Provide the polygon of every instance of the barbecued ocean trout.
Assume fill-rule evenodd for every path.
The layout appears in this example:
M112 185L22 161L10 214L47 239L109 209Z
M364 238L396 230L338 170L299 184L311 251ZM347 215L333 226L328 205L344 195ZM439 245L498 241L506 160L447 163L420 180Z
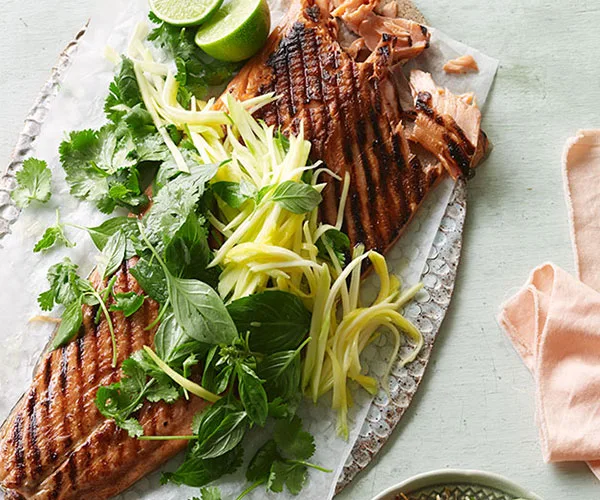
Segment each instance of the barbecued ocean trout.
M95 399L98 388L118 381L121 370L112 368L112 349L111 338L105 318L97 326L94 321L96 309L84 305L84 326L79 338L63 348L44 354L37 367L32 384L0 431L0 481L9 499L105 499L117 494L185 448L187 441L142 441L129 438L126 432L117 428L112 420L106 420L96 408ZM197 397L189 400L182 399L171 406L165 403L145 404L138 415L147 435L176 435L189 434L193 417L206 403ZM148 298L141 309L128 319L120 312L112 313L118 347L118 365L145 345L152 345L155 330L145 331L158 315L158 305ZM114 293L140 292L140 287L128 271L129 263L124 263L118 275Z
M364 243L367 248L385 252L397 240L427 194L447 170L453 177L468 176L487 148L487 141L480 131L480 112L468 97L459 97L436 87L429 75L418 72L406 78L401 71L402 63L421 54L430 45L427 27L408 20L393 17L396 13L395 4L388 4L381 15L373 11L378 2L371 0L348 0L341 2L322 0L294 0L285 23L274 32L263 52L245 66L229 87L229 91L240 100L271 92L279 96L278 100L259 112L267 124L279 126L285 131L297 133L303 123L305 136L312 144L313 159L323 161L329 169L342 176L348 172L351 177L351 186L345 209L344 228L353 244ZM332 180L324 192L321 217L325 222L335 224L343 183Z
M487 141L480 130L480 115L470 96L457 96L437 87L428 74L416 71L404 76L401 64L426 50L430 41L427 29L414 21L398 18L396 4L387 4L376 14L374 0L329 1L325 0L294 0L285 23L275 30L263 52L249 62L228 88L239 100L274 91L281 98L260 111L262 119L289 132L298 132L302 122L307 139L312 142L314 159L324 161L329 168L339 174L350 173L351 183L345 211L345 228L354 243L363 242L369 248L386 251L400 235L426 195L447 170L453 177L468 176L487 149ZM42 355L31 386L0 430L0 482L8 498L103 500L122 491L187 446L185 441L141 441L131 438L99 413L94 402L98 388L120 380L122 362L145 345L152 345L155 331L144 329L155 321L159 305L147 299L141 309L128 319L119 312L112 313L119 357L116 370L111 366L112 350L110 333L105 319L95 326L95 309L84 305L84 326L78 339L65 347ZM147 435L189 435L193 416L207 404L197 397L170 405L146 403L137 415ZM336 218L343 184L332 179L325 191L321 217L332 224ZM122 264L114 292L141 291L128 269L130 262Z

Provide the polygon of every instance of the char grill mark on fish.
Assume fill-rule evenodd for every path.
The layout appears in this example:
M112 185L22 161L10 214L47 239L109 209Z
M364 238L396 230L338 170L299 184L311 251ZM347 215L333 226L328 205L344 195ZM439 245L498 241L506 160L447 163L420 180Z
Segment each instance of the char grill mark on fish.
M287 133L298 134L302 122L306 138L312 142L312 159L321 161L342 178L349 172L351 184L345 211L344 228L353 244L362 243L369 249L387 251L399 237L427 194L447 171L454 177L470 176L476 161L483 156L488 141L479 132L480 115L476 107L436 87L433 81L422 76L409 83L404 77L404 88L399 87L395 74L398 61L418 55L429 46L429 32L425 27L411 21L390 18L373 12L377 2L372 0L352 0L328 2L324 0L294 0L291 9L295 14L272 36L263 52L248 64L229 86L228 91L240 100L255 97L259 90L272 90L279 99L258 112L259 117ZM335 224L341 192L341 182L327 178L319 217L326 223ZM340 42L340 32L344 25L360 37L360 50L351 50L353 43ZM330 2L336 10L330 14Z
M291 10L298 14L272 36L265 51L248 64L230 85L228 91L239 99L255 97L259 90L271 90L280 98L258 112L259 117L287 133L298 134L303 123L305 137L312 142L312 159L323 161L327 167L343 178L346 173L350 173L351 185L345 210L344 227L353 244L362 243L368 248L386 252L397 239L427 194L442 177L445 169L456 177L469 174L476 149L452 119L453 109L437 109L438 100L409 99L409 109L403 109L400 103L400 92L391 69L401 58L412 57L426 49L429 39L428 29L410 21L393 19L373 13L374 2L358 0L340 2L335 12L341 19L332 18L321 0L296 0ZM355 59L340 43L340 24L345 22L355 32L364 36L371 53L362 60ZM336 221L342 185L337 180L325 179L327 183L320 212L322 221L332 224ZM421 137L434 131L434 139ZM412 93L410 89L403 94L404 99Z
M94 319L98 308L83 306L84 322L80 337L63 348L44 354L27 395L18 403L0 432L0 461L4 466L0 472L0 480L9 498L54 499L104 499L120 492L185 447L186 441L149 442L133 439L100 414L95 405L97 387L117 382L120 377L120 368L112 369L112 345L107 323L104 319L96 326ZM206 404L197 397L189 401L182 400L172 405L146 403L137 415L146 433L153 435L189 434L193 415ZM134 352L152 343L155 331L144 330L158 315L158 305L147 299L142 308L129 319L119 312L112 314L118 346L118 366ZM140 292L140 287L129 272L129 263L125 262L117 275L115 293Z

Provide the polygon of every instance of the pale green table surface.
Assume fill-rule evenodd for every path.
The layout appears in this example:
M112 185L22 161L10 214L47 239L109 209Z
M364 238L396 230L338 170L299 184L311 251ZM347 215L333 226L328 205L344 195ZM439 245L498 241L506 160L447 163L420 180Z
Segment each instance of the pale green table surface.
M420 8L434 26L502 61L497 80L485 113L484 127L496 148L469 187L469 205L464 250L454 300L434 351L431 367L415 401L385 450L340 498L366 500L378 492L414 474L437 468L478 468L506 475L547 499L574 499L591 500L600 498L600 485L583 464L544 465L534 421L533 380L494 320L501 300L523 283L532 267L550 259L570 271L574 269L562 184L560 161L564 141L580 128L600 127L600 3L596 0L486 0L416 0ZM0 62L0 157L7 160L24 119L59 52L84 23L96 4L91 0L2 0Z

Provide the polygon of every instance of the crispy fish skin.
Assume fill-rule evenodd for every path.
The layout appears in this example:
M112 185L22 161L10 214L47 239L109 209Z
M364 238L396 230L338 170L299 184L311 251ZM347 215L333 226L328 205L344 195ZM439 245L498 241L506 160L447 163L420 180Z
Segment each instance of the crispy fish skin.
M287 132L297 134L302 123L306 139L311 140L313 160L322 160L327 167L342 177L349 172L351 185L344 215L344 229L353 244L362 243L369 249L385 252L395 243L426 196L447 171L454 177L470 175L478 150L480 113L473 105L462 122L470 121L477 130L475 141L469 140L454 120L453 111L439 107L424 95L415 94L404 110L401 104L401 94L393 70L399 61L416 56L429 46L428 28L411 21L387 18L373 12L376 2L369 0L349 0L330 3L323 0L295 0L286 24L275 31L262 53L245 66L227 89L237 98L244 99L271 92L279 97L277 101L259 111L259 117ZM320 215L324 222L332 224L336 221L342 186L338 181L330 180L324 192ZM350 30L362 36L344 50L339 37L340 23L347 23ZM425 136L432 131L436 134L432 140Z
M8 498L46 500L72 499L101 500L118 494L186 447L187 441L141 441L131 438L112 421L104 418L96 408L95 398L98 387L119 381L122 362L145 345L152 345L156 328L147 332L146 327L156 319L159 305L148 298L141 309L128 319L119 312L112 313L118 349L118 366L113 370L111 337L105 319L95 324L96 309L84 305L84 324L79 338L64 347L43 355L29 390L17 405L0 431L0 482ZM171 405L163 403L145 404L137 415L147 435L185 435L190 433L193 416L207 405L203 400L193 397L189 401L183 399ZM139 285L128 271L134 261L124 263L118 275L114 293L141 292Z

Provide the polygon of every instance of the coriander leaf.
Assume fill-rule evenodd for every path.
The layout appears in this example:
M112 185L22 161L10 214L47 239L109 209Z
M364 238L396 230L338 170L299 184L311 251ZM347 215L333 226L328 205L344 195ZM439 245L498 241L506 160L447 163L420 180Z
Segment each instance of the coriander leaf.
M223 476L235 472L241 464L243 453L242 447L238 446L231 451L221 456L211 459L203 459L193 456L188 456L180 467L174 473L164 473L161 479L161 484L165 484L169 482L180 485L184 484L193 487L202 487Z
M65 310L59 328L52 342L53 349L56 349L69 343L78 334L83 322L82 305L80 301L73 301Z
M65 258L62 262L51 266L47 274L47 278L50 285L50 289L39 296L38 300L43 310L48 311L52 309L55 303L67 306L80 299L83 293L93 291L93 287L88 281L83 279L77 274L78 266L73 263L69 258Z
M38 297L38 303L40 307L43 311L51 311L54 307L55 291L51 289L47 291L42 293Z
M268 406L267 395L261 381L254 371L245 364L241 363L237 363L236 368L236 372L239 380L238 385L240 398L248 416L252 422L260 426L264 426L268 415Z
M239 332L243 336L249 331L249 346L252 351L268 354L284 350L296 349L300 345L310 328L311 314L304 306L303 302L295 295L285 292L273 290L267 291L237 300L228 305L227 309Z
M240 183L222 181L212 184L211 187L214 193L229 206L238 209L248 200L254 198L256 195L256 189L250 183L243 181Z
M122 420L118 422L118 426L127 432L130 437L134 437L136 438L144 435L144 430L142 426L138 420L134 418L129 418L131 419Z
M204 192L206 183L215 175L218 167L217 165L204 165L194 167L190 174L182 174L166 184L158 193L154 199L153 205L144 219L145 227L151 242L157 245L159 250L169 243L191 214L195 212L196 206L201 196Z
M222 500L222 496L220 491L219 488L215 487L212 487L208 488L202 488L201 490L201 494L202 500Z
M134 69L133 63L130 59L123 57L119 72L115 77L109 88L109 94L105 103L105 113L110 120L116 123L126 114L128 108L132 108L142 102L142 98Z
M291 181L287 181L278 185L271 196L272 200L278 203L285 209L296 214L304 214L312 211L322 202L322 196L315 188L307 184Z
M65 226L60 221L58 209L55 226L47 228L42 237L36 244L33 250L36 253L44 250L48 250L56 244L63 244L66 248L71 248L75 246L65 235Z
M96 405L101 414L107 418L114 420L117 426L126 430L131 437L138 437L143 434L143 430L137 421L130 416L141 408L148 390L156 384L156 380L147 381L147 374L142 365L132 357L123 362L122 367L123 376L120 381L109 386L100 387L96 394Z
M278 460L282 460L274 440L269 440L259 449L249 463L246 473L246 479L250 482L266 481L268 480L273 463Z
M46 162L34 158L30 158L24 161L22 169L16 173L17 187L12 191L11 196L16 205L21 208L26 208L34 200L45 203L51 198L51 172Z
M280 397L275 397L268 405L269 410L268 411L269 416L276 419L288 419L292 417L295 413L296 408L287 401Z
M127 240L123 231L120 230L114 234L109 238L101 256L99 260L100 262L98 268L100 274L104 279L115 273L121 266L125 258L127 244Z
M134 292L129 292L127 293L118 293L114 295L115 303L111 304L109 311L114 312L121 311L125 317L129 317L136 313L142 306L145 300L145 297Z
M267 485L270 490L276 492L282 492L284 483L292 494L297 495L302 489L306 481L307 475L307 470L306 465L276 461L272 466Z
M196 280L182 279L169 275L167 279L169 294L176 320L186 334L196 340L209 344L231 344L237 337L237 331L232 319L218 294L208 285Z
M147 390L145 394L146 399L151 402L163 401L169 404L173 403L179 399L180 394L177 388L172 385L168 384L155 384Z
M164 304L169 300L169 296L167 286L167 281L163 270L159 263L153 258L141 257L134 267L130 269L130 272L147 295L158 302Z
M319 257L326 260L332 260L327 248L330 248L333 252L343 269L346 263L346 255L350 249L350 240L346 234L336 229L330 229L322 235L316 243L316 245L319 251Z
M248 417L245 411L236 411L227 413L223 419L212 433L205 439L199 442L193 447L193 455L205 459L215 458L223 455L235 448L242 440L248 428Z
M135 143L137 139L142 139L151 134L158 135L151 115L142 103L140 103L133 106L130 110L126 112L116 125L125 124L127 128L132 134Z
M203 52L194 42L195 30L191 28L181 28L160 22L158 27L149 34L148 39L166 50L171 57L176 61L177 71L176 78L180 85L178 99L182 106L187 107L192 95L200 99L204 98L210 86L218 86L227 82L239 68L241 64L224 62L213 59Z
M302 421L298 416L294 416L291 421L282 420L278 420L275 425L273 436L277 445L285 454L287 458L298 460L308 460L314 453L315 449L314 438L310 433L302 430Z
M97 131L87 130L71 133L68 139L61 144L59 148L62 166L66 174L66 179L71 188L71 194L77 198L94 202L100 210L106 213L112 212L117 204L131 209L145 203L146 198L141 192L138 175L134 168L137 163L135 156L136 147L131 135L109 123Z

